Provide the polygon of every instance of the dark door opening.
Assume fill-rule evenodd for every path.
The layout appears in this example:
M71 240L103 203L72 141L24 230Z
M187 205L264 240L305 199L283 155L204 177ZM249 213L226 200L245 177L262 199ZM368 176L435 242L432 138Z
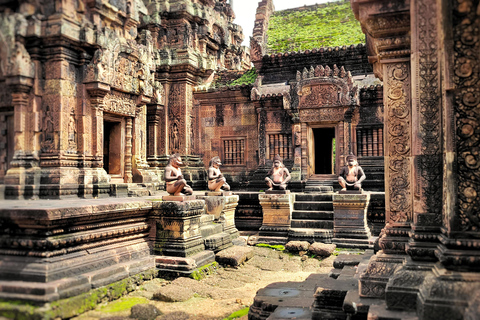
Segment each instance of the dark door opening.
M121 174L121 122L114 122L104 121L103 161L103 166L108 174Z
M315 147L315 174L334 174L335 146L335 128L314 128L313 132Z

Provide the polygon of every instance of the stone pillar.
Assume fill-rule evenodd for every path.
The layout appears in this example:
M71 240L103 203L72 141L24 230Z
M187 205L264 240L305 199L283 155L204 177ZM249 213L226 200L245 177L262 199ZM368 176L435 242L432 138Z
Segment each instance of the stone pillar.
M265 109L262 105L260 108L257 108L258 120L257 119L258 127L259 147L258 154L259 162L259 166L265 165L266 163L266 128L267 114Z
M259 194L259 200L262 207L263 215L263 221L260 230L260 235L258 242L277 244L285 244L288 239L288 235L291 224L291 219L293 208L294 196L289 190L281 191L277 191L268 191L264 194Z
M130 116L126 120L126 133L125 137L126 141L125 146L125 178L124 178L126 183L132 183L133 181L132 164L132 138L133 124L133 120Z
M441 232L435 254L440 263L435 264L432 274L425 278L419 293L417 311L419 318L427 320L434 319L468 319L466 308L477 307L475 297L480 291L480 224L478 219L480 210L480 159L478 142L480 123L479 105L480 101L480 91L478 81L478 67L480 63L480 42L478 38L478 30L480 26L480 14L478 10L478 1L446 1L440 0L436 2L439 28L438 36L440 65L445 68L442 72L446 79L441 89L441 93L444 98L442 102L443 132L443 207Z
M412 149L415 187L414 192L414 213L411 238L407 246L407 253L415 260L436 262L435 251L438 242L442 216L442 185L443 181L442 138L442 127L441 112L442 105L440 67L438 51L438 8L436 0L420 1L416 0L411 3L413 12L418 14L411 15L412 35L412 125Z
M417 296L425 278L428 278L436 260L435 252L437 248L442 216L442 174L443 170L442 141L442 129L441 110L442 106L441 91L441 75L438 51L438 32L439 14L436 0L420 1L416 0L411 2L411 22L412 37L411 44L411 77L412 103L411 142L412 167L411 190L413 198L413 220L411 226L410 238L405 248L409 256L406 263L396 271L389 281L386 288L386 303L389 309L406 310L417 310Z
M39 193L39 164L38 153L33 153L33 137L27 130L32 122L31 115L33 114L31 108L30 94L33 84L32 79L23 77L10 78L6 81L11 91L12 101L14 112L14 153L13 158L10 164L11 168L7 172L5 179L5 197L12 199L24 198L29 199L38 197Z
M160 135L161 129L160 127L161 115L163 112L163 107L159 105L147 105L147 133L148 137L147 152L147 160L152 167L158 166L156 163L157 159L157 155L160 155Z
M371 235L370 230L367 224L367 210L370 198L370 193L341 191L333 195L334 219L334 236L333 243L340 247L369 249L374 247L369 241Z
M352 7L357 18L366 32L368 40L372 45L369 49L369 60L373 63L375 75L383 80L384 90L384 117L385 175L386 191L385 196L386 224L379 238L379 244L382 250L371 259L365 271L360 275L359 284L360 296L381 298L385 297L385 289L390 278L406 259L406 245L409 240L410 225L413 221L413 203L414 183L412 149L412 118L410 50L410 11L409 2L395 1L386 9L381 1L364 2L352 0Z

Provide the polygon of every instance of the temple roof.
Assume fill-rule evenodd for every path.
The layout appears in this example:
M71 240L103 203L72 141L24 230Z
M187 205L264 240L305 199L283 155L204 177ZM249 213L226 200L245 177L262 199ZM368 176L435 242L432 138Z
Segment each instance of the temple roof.
M347 46L365 42L365 37L362 31L359 23L355 18L350 6L350 1L337 1L324 4L320 4L273 12L269 20L267 50L269 54L274 53L292 51L303 51L323 47Z

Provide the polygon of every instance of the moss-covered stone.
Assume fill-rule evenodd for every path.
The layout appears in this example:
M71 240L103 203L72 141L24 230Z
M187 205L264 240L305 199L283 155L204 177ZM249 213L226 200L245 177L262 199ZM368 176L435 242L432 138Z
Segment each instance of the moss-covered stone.
M279 11L273 13L269 21L267 49L269 53L288 52L286 51L310 50L314 48L340 46L356 44L365 42L365 37L362 31L359 23L355 18L350 6L350 1L337 1L330 3Z
M209 275L216 273L219 267L218 263L216 261L199 268L190 274L190 278L192 278L196 280L200 280L208 276Z
M104 287L93 289L86 293L74 297L63 299L49 303L43 304L34 304L22 301L0 300L0 316L13 319L28 320L45 320L59 318L70 318L96 308L99 303L115 300L132 291L140 284L147 280L153 279L156 275L156 271L151 269L120 281L116 282Z

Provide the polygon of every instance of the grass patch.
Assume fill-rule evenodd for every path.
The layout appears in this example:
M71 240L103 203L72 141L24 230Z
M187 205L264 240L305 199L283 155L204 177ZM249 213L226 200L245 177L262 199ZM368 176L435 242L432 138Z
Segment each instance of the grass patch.
M127 310L134 306L134 305L141 304L146 304L150 301L149 300L143 297L125 297L118 300L112 302L101 308L100 311L107 313L113 313Z
M279 251L284 251L285 249L286 248L282 245L272 245L261 243L255 245L258 247L264 247Z
M237 319L244 316L248 314L249 310L249 307L247 307L233 313L226 318L222 319L225 320L230 320Z

